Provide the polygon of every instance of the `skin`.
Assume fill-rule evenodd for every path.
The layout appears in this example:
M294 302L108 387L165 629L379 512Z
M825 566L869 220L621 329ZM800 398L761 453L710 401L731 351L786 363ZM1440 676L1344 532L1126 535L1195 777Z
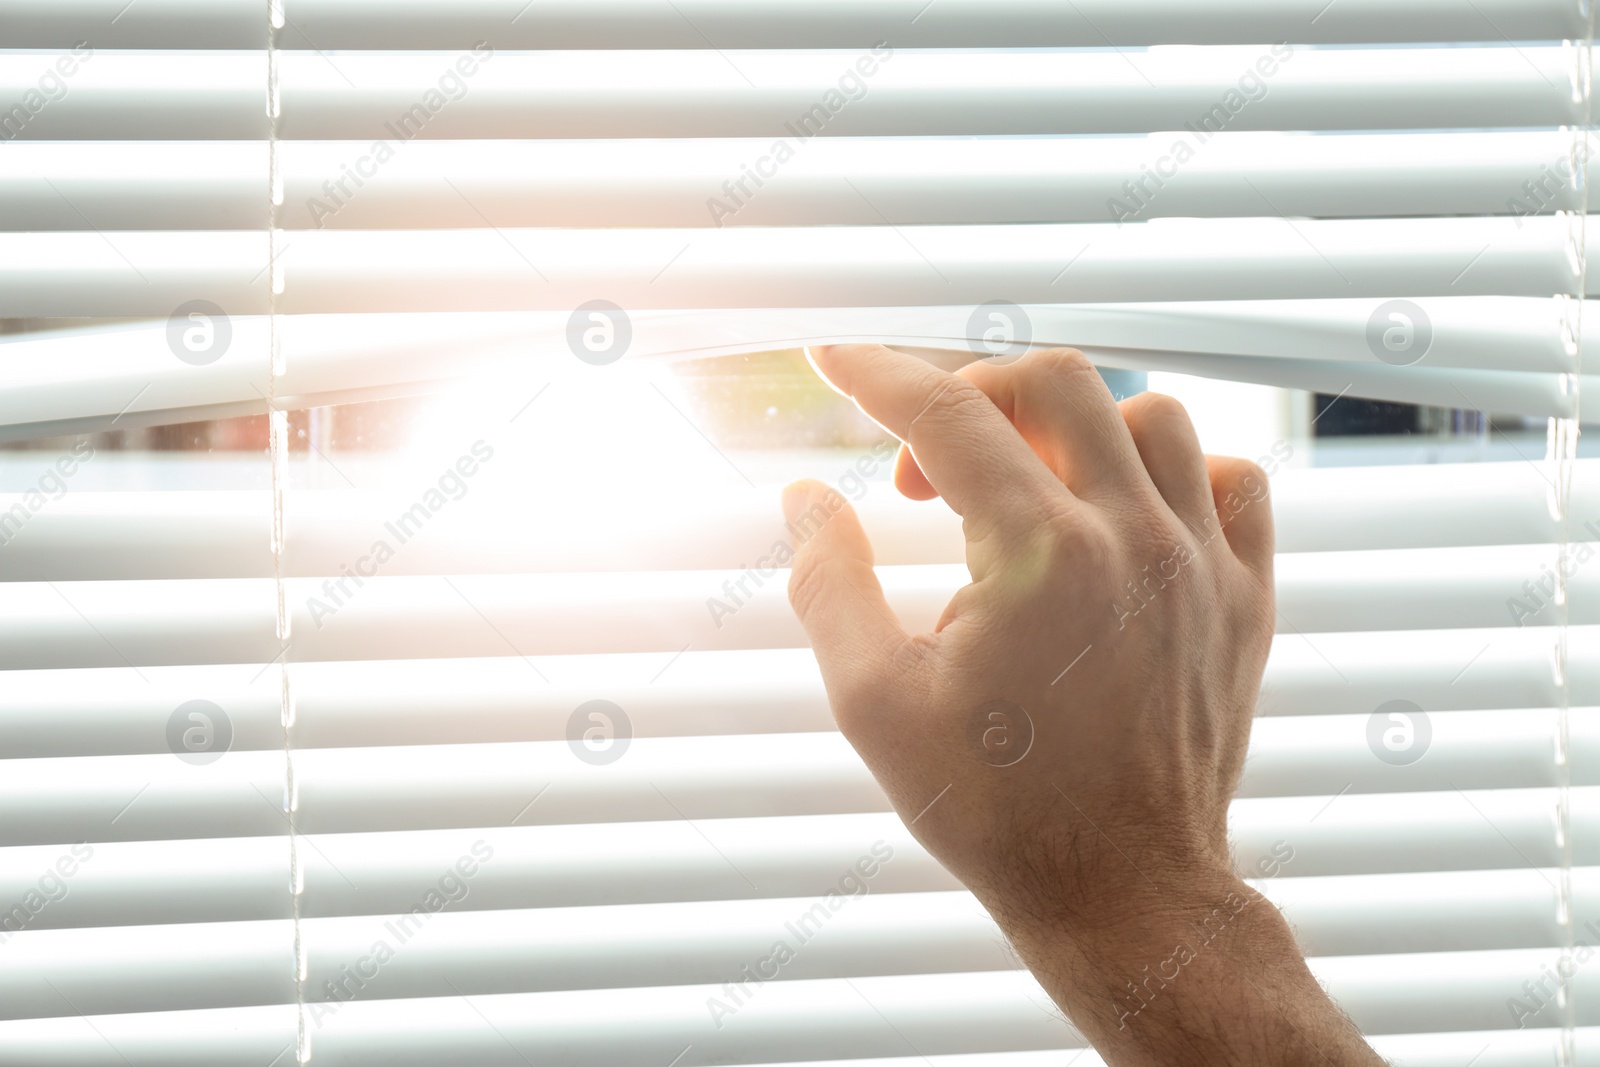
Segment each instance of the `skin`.
M1117 404L1086 357L1072 349L1036 351L1007 366L976 362L953 375L881 346L835 346L811 351L818 371L902 443L895 483L912 498L942 497L963 518L971 583L956 593L932 633L908 634L898 623L874 574L871 545L850 506L819 481L795 482L783 495L789 518L822 506L829 518L796 548L789 597L815 649L836 720L919 842L970 888L1062 1011L1114 1067L1153 1065L1379 1065L1383 1063L1315 981L1282 915L1236 874L1227 839L1227 807L1237 788L1273 628L1273 532L1265 473L1245 460L1205 456L1182 405L1149 392Z

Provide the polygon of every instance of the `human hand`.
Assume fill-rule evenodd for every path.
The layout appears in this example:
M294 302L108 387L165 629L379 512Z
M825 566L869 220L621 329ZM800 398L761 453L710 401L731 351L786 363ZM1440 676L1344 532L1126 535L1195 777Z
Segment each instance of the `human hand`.
M1226 845L1226 809L1237 783L1273 624L1271 523L1264 473L1242 460L1207 460L1180 404L1146 393L1117 406L1089 360L1069 349L1034 353L1008 367L974 362L955 376L879 346L817 349L818 369L904 443L895 478L907 495L924 498L939 492L964 519L972 584L958 592L932 634L907 635L896 622L871 569L871 547L847 505L798 550L789 590L818 655L838 722L921 842L997 913L1045 906L1100 923L1105 904L1157 888L1232 876ZM1219 530L1217 499L1253 500Z
M907 634L896 619L873 572L871 546L851 507L819 482L798 482L784 493L787 517L824 516L819 529L797 546L789 593L819 660L835 718L918 840L977 895L1062 1006L1103 1050L1119 1045L1119 966L1136 976L1141 952L1168 955L1173 933L1226 905L1233 915L1261 899L1234 874L1227 843L1227 811L1239 779L1273 627L1273 534L1265 473L1243 460L1205 456L1181 404L1147 393L1117 405L1089 360L1072 349L1033 352L1009 367L974 362L954 376L881 346L835 346L811 352L818 371L903 443L895 481L912 498L943 497L963 518L971 583L957 592L932 633ZM1301 979L1311 981L1275 911L1250 923L1268 943L1249 946L1254 968L1286 946Z

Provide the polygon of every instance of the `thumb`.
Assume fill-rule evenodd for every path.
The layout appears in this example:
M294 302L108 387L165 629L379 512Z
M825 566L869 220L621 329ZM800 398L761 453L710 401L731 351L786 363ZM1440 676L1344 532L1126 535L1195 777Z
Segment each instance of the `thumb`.
M816 653L836 715L841 714L840 701L849 702L850 695L884 683L891 671L894 652L909 640L888 604L874 571L871 545L852 507L841 495L821 482L805 480L791 484L783 492L783 508L795 549L788 597Z

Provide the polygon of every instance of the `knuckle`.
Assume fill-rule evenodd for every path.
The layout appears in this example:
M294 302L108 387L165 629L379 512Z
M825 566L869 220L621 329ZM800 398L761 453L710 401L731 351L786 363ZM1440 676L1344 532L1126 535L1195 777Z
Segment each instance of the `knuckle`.
M1041 511L1036 529L1040 531L1048 546L1050 556L1057 561L1068 564L1071 568L1091 573L1104 571L1110 566L1116 537L1096 516L1083 512L1066 515L1060 507L1047 507Z
M1217 485L1218 495L1226 506L1231 498L1239 501L1237 507L1240 511L1246 505L1253 506L1265 503L1270 493L1270 478L1258 464L1244 459L1228 459L1220 470ZM1233 515L1223 514L1224 519L1231 519Z
M1139 539L1139 549L1145 557L1162 561L1166 569L1187 572L1204 572L1208 570L1208 554L1192 533L1180 523L1172 523L1160 519L1149 522Z
M1186 409L1182 403L1170 395L1153 392L1143 392L1128 402L1128 408L1138 420L1153 424L1170 423L1188 423L1189 417Z
M1270 484L1269 477L1263 468L1253 461L1245 460L1240 460L1237 469L1237 482L1253 496L1263 494L1268 491Z
M1092 377L1098 380L1098 370L1083 352L1073 348L1056 348L1036 351L1030 355L1027 365L1032 374L1067 380Z
M1069 371L1094 371L1094 365L1082 351L1071 347L1059 347L1047 349L1037 350L1032 354L1036 364L1055 370Z
M913 424L925 418L959 422L986 417L993 406L986 393L976 385L964 378L952 376L940 383L939 390L933 396Z

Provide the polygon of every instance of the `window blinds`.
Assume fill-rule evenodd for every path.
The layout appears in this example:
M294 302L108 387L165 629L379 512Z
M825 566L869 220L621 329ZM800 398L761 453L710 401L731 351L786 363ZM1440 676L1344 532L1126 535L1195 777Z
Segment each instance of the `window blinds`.
M784 536L767 476L709 448L651 368L674 359L851 339L1011 355L1029 344L1075 343L1103 363L1550 419L1548 454L1475 466L1300 471L1277 451L1280 625L1232 830L1239 860L1296 924L1320 978L1386 1054L1409 1064L1570 1064L1600 1061L1600 731L1594 564L1600 482L1576 453L1588 256L1589 12L1579 3L1412 0L1005 3L405 2L14 1L0 19L0 317L44 321L0 347L0 439L59 443L21 454L18 491L0 497L0 907L0 1063L28 1064L977 1063L1097 1062L1002 945L991 922L907 834L830 722L815 666L763 557ZM420 394L465 397L468 411L386 481L344 455L316 458L328 489L291 488L287 410ZM860 501L895 609L926 626L961 580L959 527L941 505L913 506L879 484ZM66 436L272 410L272 454L180 486Z

